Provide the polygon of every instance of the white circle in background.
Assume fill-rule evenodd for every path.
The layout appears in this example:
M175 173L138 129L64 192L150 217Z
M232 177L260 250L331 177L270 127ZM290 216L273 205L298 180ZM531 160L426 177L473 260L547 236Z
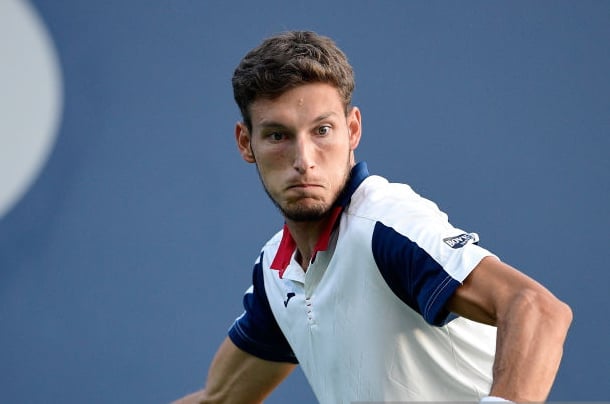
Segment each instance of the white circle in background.
M54 144L60 120L63 99L61 74L58 59L51 39L43 23L31 4L24 0L0 0L0 219L12 208L26 192L39 174L49 156Z

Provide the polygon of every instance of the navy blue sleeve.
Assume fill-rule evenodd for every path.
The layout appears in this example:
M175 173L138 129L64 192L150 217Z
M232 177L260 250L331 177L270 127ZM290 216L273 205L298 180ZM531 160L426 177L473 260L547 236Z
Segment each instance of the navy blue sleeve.
M450 313L446 308L446 303L460 286L460 282L451 277L435 259L409 238L390 227L378 222L375 226L372 242L372 251L377 265L384 279L392 291L406 304L421 315L429 324L440 326L447 323L451 318Z
M287 362L297 364L298 362L291 348L277 323L269 305L265 291L262 269L262 253L261 258L255 265L253 271L253 288L246 293L243 299L245 311L234 323L229 330L228 335L232 342L240 349L262 359L279 362Z

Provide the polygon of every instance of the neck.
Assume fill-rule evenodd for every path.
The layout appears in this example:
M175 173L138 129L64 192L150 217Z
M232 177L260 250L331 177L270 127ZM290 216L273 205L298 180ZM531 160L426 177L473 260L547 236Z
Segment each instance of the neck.
M332 219L332 217L328 216L318 221L297 222L289 220L286 220L286 224L297 246L297 251L296 258L302 268L306 271L315 249L317 243Z
M296 245L297 251L296 257L302 268L306 270L312 258L316 252L326 250L330 241L331 234L343 210L341 206L334 206L323 219L313 222L287 222L286 224Z

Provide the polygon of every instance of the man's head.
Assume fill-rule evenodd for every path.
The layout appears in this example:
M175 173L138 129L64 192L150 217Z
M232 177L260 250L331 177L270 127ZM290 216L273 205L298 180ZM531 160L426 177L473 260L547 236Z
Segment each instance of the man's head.
M354 83L352 70L345 56L330 39L308 32L289 32L269 39L246 55L236 70L233 80L235 97L242 111L243 121L236 124L235 135L239 151L245 161L255 164L265 190L287 220L295 222L314 222L324 219L344 188L355 160L354 153L361 137L361 118L359 109L350 105Z
M330 38L306 31L290 31L268 38L262 44L255 48L246 55L235 70L232 81L235 100L239 107L245 124L250 130L252 128L250 106L258 98L272 99L276 98L285 92L301 85L311 83L325 83L334 86L341 96L346 115L348 111L354 87L354 76L352 68L345 55Z

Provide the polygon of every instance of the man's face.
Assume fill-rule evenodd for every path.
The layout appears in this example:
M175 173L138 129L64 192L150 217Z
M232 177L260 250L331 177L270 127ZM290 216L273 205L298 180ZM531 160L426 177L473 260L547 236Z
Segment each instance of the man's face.
M333 86L315 82L291 89L274 99L257 99L250 107L252 126L251 134L242 122L236 126L236 137L242 157L248 162L256 163L259 174L266 191L288 220L299 221L314 221L323 218L332 206L345 185L354 162L353 151L357 146L360 138L361 122L359 109L354 108L346 115L339 93Z

